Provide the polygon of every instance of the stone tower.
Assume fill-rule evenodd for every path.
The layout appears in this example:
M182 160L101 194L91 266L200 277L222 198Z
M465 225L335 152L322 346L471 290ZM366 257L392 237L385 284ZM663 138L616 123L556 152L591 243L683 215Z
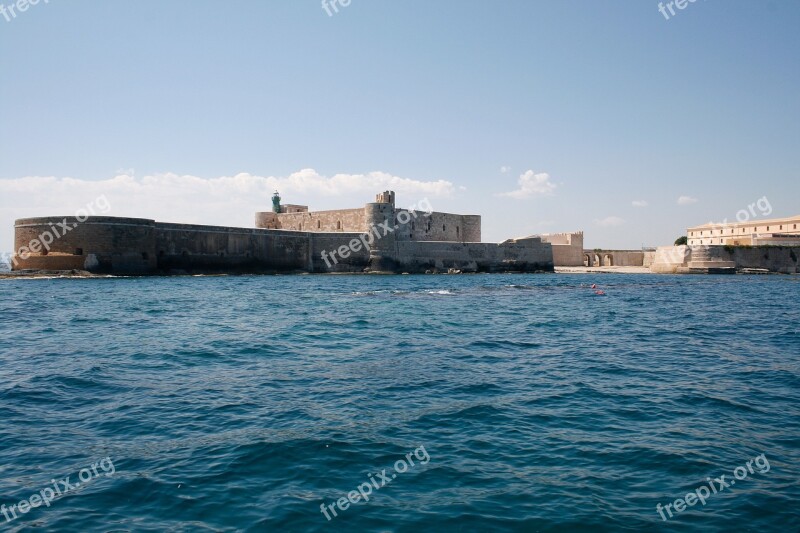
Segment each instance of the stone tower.
M365 204L365 220L368 231L372 231L374 240L370 246L369 270L378 271L392 271L395 266L397 254L396 245L396 237L394 231L396 225L395 216L395 191L385 191L376 196L376 202ZM381 226L393 229L384 235L384 230Z

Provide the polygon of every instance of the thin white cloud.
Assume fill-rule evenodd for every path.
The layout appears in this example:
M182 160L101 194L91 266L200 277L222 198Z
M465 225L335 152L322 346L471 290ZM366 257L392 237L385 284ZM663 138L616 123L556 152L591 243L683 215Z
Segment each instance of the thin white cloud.
M632 201L632 206L635 207L646 207L649 205L647 201L643 200L636 200Z
M678 206L679 205L688 205L693 204L698 202L698 199L690 196L680 196L677 201Z
M602 219L596 219L594 224L604 227L614 227L622 225L625 223L624 219L616 216L609 216Z
M129 171L104 180L95 181L71 178L43 177L27 177L0 180L0 251L9 251L12 245L14 219L41 216L70 216L103 196L112 209L94 214L148 218L164 222L175 222L254 227L254 212L271 210L271 197L275 189L279 191L285 203L306 204L313 209L334 209L362 207L366 202L374 201L374 195L385 190L396 190L398 206L410 205L425 199L445 198L457 191L454 184L446 180L424 181L405 178L382 172L324 176L312 169L304 169L286 176L257 176L245 173L208 179L195 176L169 173L136 177Z
M551 176L546 173L540 173L536 174L533 170L528 170L519 177L518 181L519 189L510 192L498 193L497 196L508 197L519 199L523 199L538 196L547 196L552 195L557 187L557 185L551 181Z
M510 166L501 166L500 168L500 172L503 173L507 173L512 170Z

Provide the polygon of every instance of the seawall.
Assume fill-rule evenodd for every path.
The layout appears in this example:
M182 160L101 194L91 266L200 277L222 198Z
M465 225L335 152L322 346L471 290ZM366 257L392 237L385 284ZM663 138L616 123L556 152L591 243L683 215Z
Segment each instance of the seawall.
M726 271L733 272L748 269L762 270L777 273L789 274L800 273L800 246L734 246L685 245L661 247L658 248L653 262L650 267L652 271L659 273L697 273Z
M97 273L130 274L155 274L179 271L192 272L360 272L371 269L398 272L418 272L456 269L468 272L508 272L553 271L552 248L538 239L523 239L499 244L427 241L406 241L387 238L376 239L371 248L362 245L361 232L314 232L165 223L147 219L107 217L91 217L82 221L72 217L45 217L16 220L15 225L15 248L18 252L12 260L12 270L85 270ZM345 254L330 255L336 250L346 250ZM376 254L383 260L375 262ZM322 257L327 252L328 260Z

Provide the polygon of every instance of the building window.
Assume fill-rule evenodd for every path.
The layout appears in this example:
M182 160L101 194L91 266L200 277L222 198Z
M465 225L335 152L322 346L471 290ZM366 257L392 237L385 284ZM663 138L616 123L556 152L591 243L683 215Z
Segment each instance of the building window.
M337 230L341 230L342 226L341 221L337 221Z
M766 229L768 231L770 231L770 226L767 226Z
M317 223L317 229L320 229L321 227L321 221L318 220Z
M446 230L446 226L444 225L441 227L443 228L442 231L445 232Z
M83 249L81 248L76 248L74 255L78 256L82 256L83 254Z
M146 261L149 259L149 256L147 252L142 252L142 258L145 262Z

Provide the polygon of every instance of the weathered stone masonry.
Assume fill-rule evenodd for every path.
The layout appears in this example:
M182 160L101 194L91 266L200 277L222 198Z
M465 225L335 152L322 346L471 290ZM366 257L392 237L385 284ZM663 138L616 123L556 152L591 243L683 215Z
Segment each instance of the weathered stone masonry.
M382 223L397 226L395 230L356 250L349 245L360 240L366 231L316 231L227 227L162 223L147 219L104 217L90 217L82 222L72 217L48 217L17 220L15 224L15 250L23 250L43 234L64 223L70 228L49 245L49 250L29 251L15 256L12 262L13 270L63 270L74 269L123 274L149 274L176 271L199 272L262 272L266 271L345 272L377 271L406 272L442 271L456 269L468 272L553 271L552 247L537 238L510 240L500 244L472 242L468 240L438 241L433 238L451 232L467 240L480 234L480 217L418 212L405 224L399 223L393 201L367 204L364 209L352 210L353 218L346 227L351 230L355 225L366 228ZM344 246L349 248L348 257L326 262L321 252L332 252ZM259 213L260 220L270 220L269 214ZM443 227L441 233L433 228L441 222Z

